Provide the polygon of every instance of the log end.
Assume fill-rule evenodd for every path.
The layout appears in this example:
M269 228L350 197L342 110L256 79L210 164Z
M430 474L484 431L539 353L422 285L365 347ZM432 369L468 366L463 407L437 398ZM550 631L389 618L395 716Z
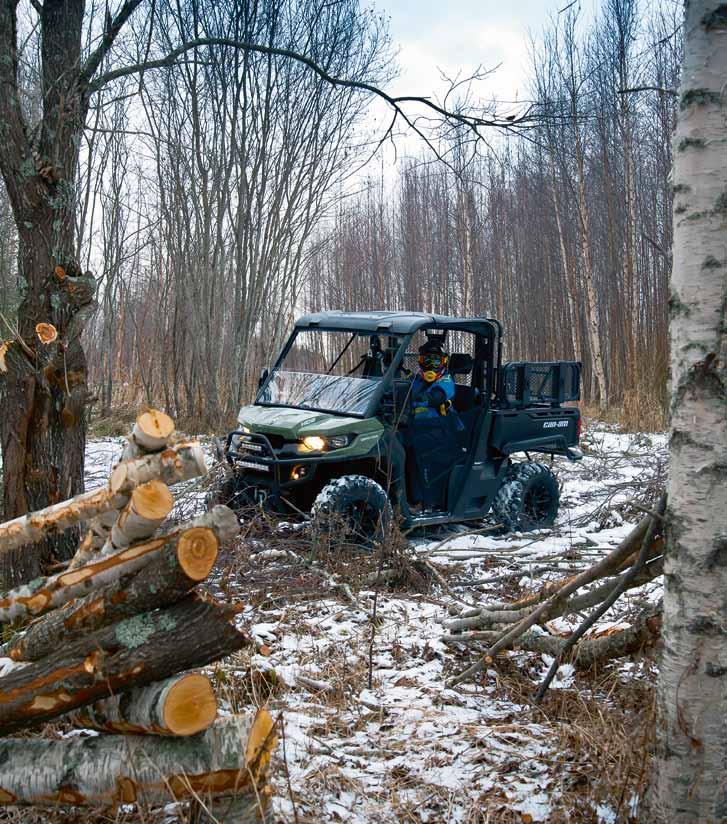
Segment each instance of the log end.
M165 447L174 430L174 423L171 417L165 413L155 409L149 409L138 416L132 433L135 442L143 448L149 451L155 451Z
M190 580L197 582L205 580L213 567L217 557L219 545L219 541L213 529L206 527L195 527L185 531L181 536L177 545L177 559L181 568Z
M153 480L139 486L133 493L131 506L137 515L150 521L160 521L167 517L173 507L173 497L168 487L161 480Z
M185 736L196 734L209 728L217 717L217 701L212 685L207 677L199 673L191 673L178 679L169 690L164 704L163 713L164 726L174 735Z
M277 737L275 733L276 724L269 712L262 706L257 712L251 727L246 745L245 758L248 769L256 781L261 776L266 775L272 753L277 743Z

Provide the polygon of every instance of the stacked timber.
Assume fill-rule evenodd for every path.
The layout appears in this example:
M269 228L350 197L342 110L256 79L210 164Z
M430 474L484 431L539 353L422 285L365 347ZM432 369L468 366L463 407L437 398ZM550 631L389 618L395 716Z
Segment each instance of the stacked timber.
M234 624L239 605L219 602L195 589L211 573L221 544L237 535L238 521L231 510L221 505L187 523L164 526L174 504L170 486L206 473L203 451L196 442L171 442L175 424L166 414L151 409L140 416L105 487L0 525L0 552L27 544L84 521L88 528L68 569L0 594L0 623L24 623L24 627L0 651L9 660L0 681L0 735L7 735L55 718L98 734L61 740L45 738L0 738L0 804L25 805L63 804L112 806L122 803L163 804L186 797L208 805L219 821L263 821L270 792L266 784L268 765L275 742L275 726L267 710L217 720L217 699L210 678L196 670L252 643Z

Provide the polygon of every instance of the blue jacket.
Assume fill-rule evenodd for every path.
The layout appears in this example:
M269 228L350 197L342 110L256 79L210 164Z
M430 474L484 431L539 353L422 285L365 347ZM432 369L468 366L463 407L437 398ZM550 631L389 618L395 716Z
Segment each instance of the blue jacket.
M446 371L440 378L431 383L426 382L419 373L414 377L412 385L412 407L415 419L430 418L435 418L448 413L456 414L451 407L451 401L455 394L455 382Z

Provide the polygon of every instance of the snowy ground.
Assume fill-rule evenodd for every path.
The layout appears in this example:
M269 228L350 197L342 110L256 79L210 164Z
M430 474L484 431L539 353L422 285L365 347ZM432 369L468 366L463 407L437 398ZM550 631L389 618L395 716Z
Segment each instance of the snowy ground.
M641 497L655 476L663 481L667 444L663 435L624 435L599 425L584 435L585 459L577 464L557 463L562 488L560 517L554 531L497 537L453 530L413 537L410 556L431 560L447 582L416 581L374 594L364 576L376 568L371 559L326 561L331 571L349 576L359 604L355 606L315 572L284 557L287 546L305 557L309 549L301 531L279 529L270 536L258 527L245 528L238 547L227 555L211 587L248 604L240 620L270 654L240 654L215 671L227 710L267 699L270 710L281 715L283 732L274 774L276 820L288 822L402 822L619 821L628 820L634 775L625 775L620 799L613 801L611 770L634 770L626 755L602 752L584 720L573 722L574 705L589 718L612 705L624 684L647 700L651 661L628 662L595 682L562 667L542 711L527 700L549 664L541 655L507 652L475 682L451 689L445 683L469 664L478 650L448 646L440 640L449 607L486 604L510 598L589 565L615 547L641 515L627 503ZM120 439L89 442L88 486L103 482L122 445ZM640 602L659 596L653 583L622 598L593 631L601 632L628 619ZM200 493L191 488L185 497L186 515L199 503ZM567 621L555 621L549 628L567 633ZM633 719L648 709L635 700ZM617 716L628 731L629 714Z

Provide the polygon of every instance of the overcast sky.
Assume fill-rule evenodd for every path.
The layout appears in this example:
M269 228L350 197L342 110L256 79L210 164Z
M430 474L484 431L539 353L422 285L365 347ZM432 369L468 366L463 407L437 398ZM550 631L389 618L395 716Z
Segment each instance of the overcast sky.
M395 91L424 95L443 90L445 86L439 78L438 67L453 77L460 71L469 74L481 63L486 69L502 65L481 89L484 95L513 100L527 95L527 73L530 32L537 36L551 17L568 4L570 0L421 0L377 0L376 5L389 15L391 36L397 50L401 76L391 85ZM596 0L579 0L585 16L591 14Z

